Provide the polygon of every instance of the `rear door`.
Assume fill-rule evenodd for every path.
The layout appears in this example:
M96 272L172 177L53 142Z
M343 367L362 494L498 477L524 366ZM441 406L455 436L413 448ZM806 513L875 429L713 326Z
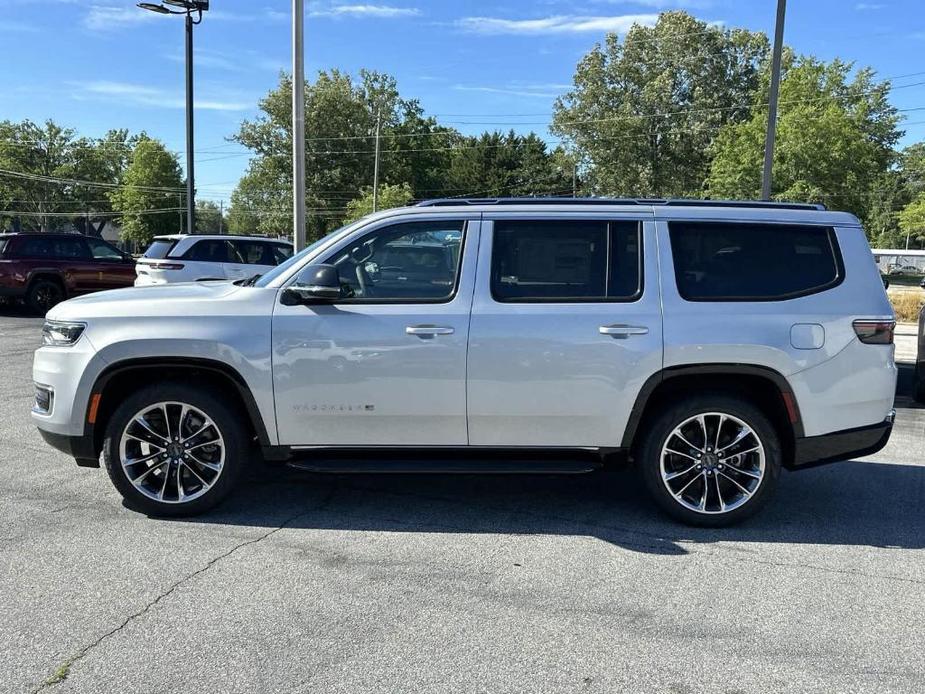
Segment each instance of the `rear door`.
M662 327L654 223L648 214L628 214L551 216L534 214L497 213L485 216L470 329L467 388L469 437L471 445L502 446L619 447L628 418L643 382L662 367Z

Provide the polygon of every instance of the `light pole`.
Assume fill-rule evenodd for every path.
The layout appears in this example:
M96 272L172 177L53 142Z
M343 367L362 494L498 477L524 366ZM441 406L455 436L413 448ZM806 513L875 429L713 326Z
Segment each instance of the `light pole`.
M761 200L770 200L772 191L772 177L773 155L775 144L778 101L780 81L781 58L783 43L783 37L786 6L786 0L778 0L777 7L774 42L772 56L771 75L768 110L768 121L766 135L762 182Z
M193 81L193 27L202 21L203 13L209 9L209 0L163 0L163 4L142 2L137 4L140 8L162 14L185 15L185 80L186 102L186 146L187 192L186 197L187 219L187 233L196 234L195 211L194 140L194 104ZM179 10L173 10L164 5L179 8ZM196 20L192 18L196 13Z
M305 142L304 101L305 97L304 58L304 0L292 0L292 112L293 174L293 241L294 251L298 252L305 248L306 240L305 217Z

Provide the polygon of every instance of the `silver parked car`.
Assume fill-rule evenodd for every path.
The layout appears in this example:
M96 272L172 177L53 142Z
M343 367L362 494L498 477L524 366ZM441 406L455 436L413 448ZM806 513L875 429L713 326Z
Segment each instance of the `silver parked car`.
M331 471L577 472L595 470L614 452L634 460L658 506L683 522L722 525L751 515L769 499L782 468L795 469L872 453L884 446L891 432L895 383L893 314L857 218L802 204L576 199L437 200L371 215L325 237L255 281L139 287L64 302L49 312L34 364L34 421L48 442L92 467L102 458L113 482L131 507L156 515L200 513L225 498L255 455L305 469Z

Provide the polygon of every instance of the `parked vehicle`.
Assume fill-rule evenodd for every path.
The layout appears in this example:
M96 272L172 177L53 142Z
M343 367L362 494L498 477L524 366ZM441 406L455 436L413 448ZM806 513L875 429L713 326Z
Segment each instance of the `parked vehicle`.
M138 263L136 286L211 280L240 280L263 274L292 256L292 245L288 242L260 237L217 235L183 235L156 236Z
M87 466L98 466L101 454L110 478L130 506L155 515L189 515L211 508L231 491L257 446L265 459L315 471L586 472L618 456L632 459L659 507L688 524L721 525L744 519L769 500L782 468L793 469L870 454L884 446L892 429L895 382L893 315L859 221L850 214L799 204L563 199L440 200L374 214L334 232L253 282L139 288L68 301L50 312L34 362L35 402L32 417L46 441Z
M0 234L0 296L24 300L31 310L42 315L59 302L71 297L97 291L132 286L135 278L134 259L102 239L71 233L20 232Z
M917 355L915 372L914 393L915 400L921 403L925 404L925 305L919 313L918 324Z

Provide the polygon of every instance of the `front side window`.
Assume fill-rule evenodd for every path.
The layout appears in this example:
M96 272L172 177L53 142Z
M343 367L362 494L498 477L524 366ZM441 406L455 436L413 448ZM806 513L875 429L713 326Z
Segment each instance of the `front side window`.
M237 250L237 254L243 264L257 265L266 265L270 266L278 264L273 257L271 244L259 241L235 241L234 244Z
M369 301L431 302L448 301L454 294L458 275L465 222L456 220L404 223L381 228L365 236L336 253L326 261L338 267L343 299Z
M108 261L122 261L123 257L122 253L112 246L105 242L98 239L90 238L86 239L92 257L97 260Z
M766 224L739 222L669 222L669 229L678 291L683 298L690 301L764 301L788 299L825 290L841 282L844 271L833 228L807 225Z
M291 246L284 244L272 244L273 260L272 264L277 265L282 263L292 257L293 253L293 249Z
M494 222L491 279L492 296L498 302L535 302L628 301L639 297L642 285L640 223L635 221L561 220L552 221L500 220Z

